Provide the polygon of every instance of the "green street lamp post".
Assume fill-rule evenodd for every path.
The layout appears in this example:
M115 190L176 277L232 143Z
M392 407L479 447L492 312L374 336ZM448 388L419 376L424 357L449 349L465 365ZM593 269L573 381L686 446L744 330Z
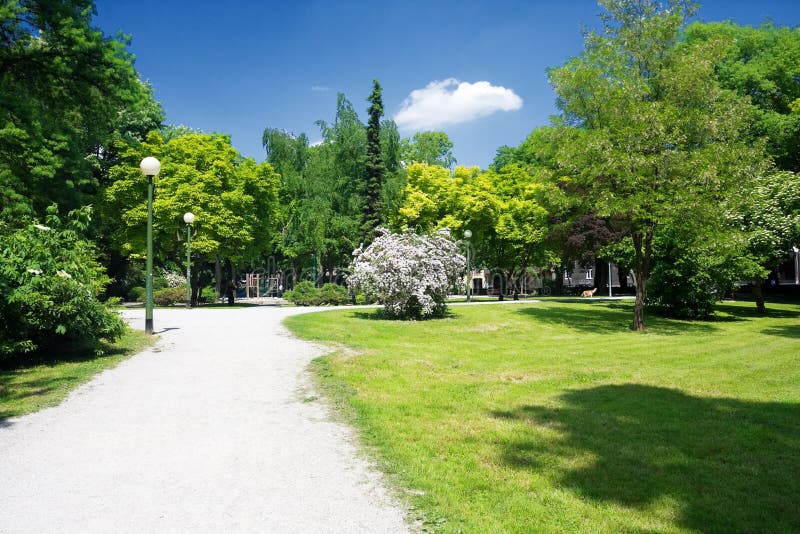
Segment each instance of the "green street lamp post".
M146 300L145 331L150 336L153 332L153 207L154 185L154 178L160 171L161 163L154 157L145 157L140 164L140 170L148 179L147 222L147 241L146 264Z
M186 222L187 236L187 290L186 307L191 309L191 231L192 225L195 220L195 215L190 212L186 212L183 217L185 224Z
M466 256L467 278L467 302L471 302L472 277L471 272L471 259L470 252L471 254L470 240L472 236L471 230L467 229L464 232L464 237L466 241Z

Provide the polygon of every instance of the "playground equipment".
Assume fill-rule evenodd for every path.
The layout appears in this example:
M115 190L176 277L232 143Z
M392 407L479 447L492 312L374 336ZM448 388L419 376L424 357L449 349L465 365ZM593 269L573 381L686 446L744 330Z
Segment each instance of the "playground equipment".
M245 298L274 297L279 297L280 276L276 275L270 276L261 273L256 272L245 275Z

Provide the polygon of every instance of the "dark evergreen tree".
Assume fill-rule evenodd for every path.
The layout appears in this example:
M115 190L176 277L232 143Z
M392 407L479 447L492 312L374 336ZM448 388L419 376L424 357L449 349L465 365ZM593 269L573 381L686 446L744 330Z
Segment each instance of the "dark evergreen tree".
M375 228L381 224L382 206L382 189L386 171L382 155L380 129L383 112L382 91L378 81L373 79L373 89L368 99L371 104L368 110L369 116L367 128L367 144L366 177L363 190L364 204L364 216L362 226L362 233L366 241L371 241Z

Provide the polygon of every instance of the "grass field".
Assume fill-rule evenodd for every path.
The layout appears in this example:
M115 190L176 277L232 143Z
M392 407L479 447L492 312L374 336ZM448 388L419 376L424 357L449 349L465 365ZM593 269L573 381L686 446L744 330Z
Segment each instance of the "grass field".
M685 322L648 317L646 334L630 332L631 302L587 301L453 307L450 319L421 322L381 321L379 310L346 310L296 316L287 320L288 327L302 337L334 343L338 351L314 362L322 390L356 427L382 467L406 493L415 516L431 529L458 532L800 532L800 305L772 305L767 317L756 316L753 303L725 303L714 322Z
M114 366L130 356L139 352L151 343L152 339L141 331L128 329L121 339L113 345L104 344L102 347L105 352L103 356L95 356L91 350L75 354L65 354L58 357L49 357L44 360L40 359L21 360L16 363L6 362L0 369L0 419L19 416L57 405L72 391L98 373Z

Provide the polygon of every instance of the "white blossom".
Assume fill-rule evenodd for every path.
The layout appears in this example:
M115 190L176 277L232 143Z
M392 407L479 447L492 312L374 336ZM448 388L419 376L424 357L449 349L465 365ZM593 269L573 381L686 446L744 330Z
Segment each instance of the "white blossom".
M63 270L58 270L56 274L60 277L63 278L72 278L72 276L70 274Z
M167 287L182 287L186 285L186 278L183 274L170 271L166 269L161 269L161 275L167 283Z
M350 287L375 297L383 305L390 316L401 317L425 317L443 312L445 308L445 299L449 290L463 273L466 259L458 252L458 244L451 240L449 229L442 229L430 235L418 235L411 229L395 235L384 229L378 228L379 237L367 248L360 247L354 251L353 271L348 280Z
M28 273L36 275L42 274L42 271L38 269L29 268L27 271Z
M47 231L51 230L51 228L47 226L40 224L33 224L34 228L45 231Z

